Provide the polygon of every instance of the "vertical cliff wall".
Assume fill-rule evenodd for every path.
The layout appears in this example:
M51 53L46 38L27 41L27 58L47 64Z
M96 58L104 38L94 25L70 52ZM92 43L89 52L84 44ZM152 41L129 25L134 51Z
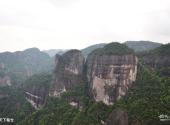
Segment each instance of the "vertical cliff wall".
M43 107L45 103L48 96L49 88L51 82L52 76L50 74L46 73L41 73L43 74L38 74L34 75L28 79L27 79L23 85L24 95L28 102L30 102L32 106L36 109L39 109Z
M72 88L82 83L82 79L81 79L83 72L84 62L85 60L81 52L82 51L76 50L71 50L62 55L63 56L56 55L55 60L56 67L54 73L54 81L52 85L50 90L49 95L54 97L58 97L64 92L71 89Z
M107 45L105 49L111 49L108 53L104 51L101 49L94 52L90 55L89 56L87 60L87 76L89 84L91 94L95 100L96 102L101 101L108 105L111 105L116 101L126 94L129 88L136 79L137 69L137 62L138 62L137 58L131 51L123 53L114 53L114 48L115 44L114 43L113 48L107 48ZM123 45L119 48L121 52L123 48L125 46Z

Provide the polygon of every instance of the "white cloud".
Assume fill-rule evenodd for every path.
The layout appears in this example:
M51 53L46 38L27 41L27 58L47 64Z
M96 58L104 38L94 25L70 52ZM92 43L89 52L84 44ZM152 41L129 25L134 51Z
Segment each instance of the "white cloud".
M13 51L27 48L35 46L41 49L58 48L83 48L88 45L101 42L119 41L132 40L150 40L162 42L169 42L170 38L169 32L170 30L170 12L170 0L71 0L26 0L5 0L0 2L0 51L7 51L5 50Z

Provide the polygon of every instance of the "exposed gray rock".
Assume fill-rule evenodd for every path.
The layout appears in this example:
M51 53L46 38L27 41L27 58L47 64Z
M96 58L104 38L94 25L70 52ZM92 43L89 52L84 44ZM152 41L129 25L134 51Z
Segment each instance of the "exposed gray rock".
M128 54L124 55L92 55L88 57L87 62L87 75L88 81L90 84L90 91L93 97L97 102L101 101L108 105L111 105L116 101L126 94L129 88L136 79L137 69L137 64L138 60L136 56L132 54Z
M54 81L51 87L49 94L49 96L60 97L60 96L62 93L67 91L81 83L83 83L82 81L82 77L84 65L85 60L83 55L82 55L81 51L77 50L71 50L62 55L63 56L56 55L55 60L56 67L54 73Z
M36 109L40 109L43 105L44 103L44 99L43 98L36 95L31 94L33 93L25 92L25 96L28 102L30 102L32 106Z
M43 107L45 103L47 95L48 95L48 90L47 92L46 88L42 87L39 87L39 88L35 86L30 87L32 88L26 88L25 91L25 98L26 98L28 102L30 102L32 106L36 109L39 109Z

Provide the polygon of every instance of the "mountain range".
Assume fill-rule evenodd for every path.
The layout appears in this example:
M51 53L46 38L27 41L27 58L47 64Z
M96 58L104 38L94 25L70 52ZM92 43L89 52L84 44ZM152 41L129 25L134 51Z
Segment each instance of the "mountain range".
M127 41L123 43L125 44L130 48L134 50L135 52L146 51L154 49L161 46L161 43L149 41ZM89 54L94 50L98 48L102 48L108 43L99 43L101 44L97 44L89 46L83 49L81 49L82 52L85 57L89 56L87 55ZM58 54L61 55L68 51L69 50L57 49L52 49L43 51L44 52L48 54L48 55L52 57L56 55L54 54Z
M124 43L112 42L108 44L104 43L93 45L81 50L72 49L67 51L63 50L57 51L58 50L41 51L36 48L32 48L12 53L8 52L0 53L0 117L5 117L14 118L14 124L19 125L170 125L168 118L170 115L170 53L170 44L163 44L147 41L128 41ZM166 116L166 120L162 121L161 116Z

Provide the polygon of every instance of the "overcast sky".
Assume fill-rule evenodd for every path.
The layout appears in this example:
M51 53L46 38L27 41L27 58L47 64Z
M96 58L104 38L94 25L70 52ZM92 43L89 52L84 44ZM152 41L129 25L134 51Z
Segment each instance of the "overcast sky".
M37 47L42 50L47 49L66 49L75 48L80 49L92 44L115 41L119 41L123 42L127 40L151 40L157 42L167 43L170 42L170 0L0 0L0 51L11 51L22 50L26 48L33 47Z

